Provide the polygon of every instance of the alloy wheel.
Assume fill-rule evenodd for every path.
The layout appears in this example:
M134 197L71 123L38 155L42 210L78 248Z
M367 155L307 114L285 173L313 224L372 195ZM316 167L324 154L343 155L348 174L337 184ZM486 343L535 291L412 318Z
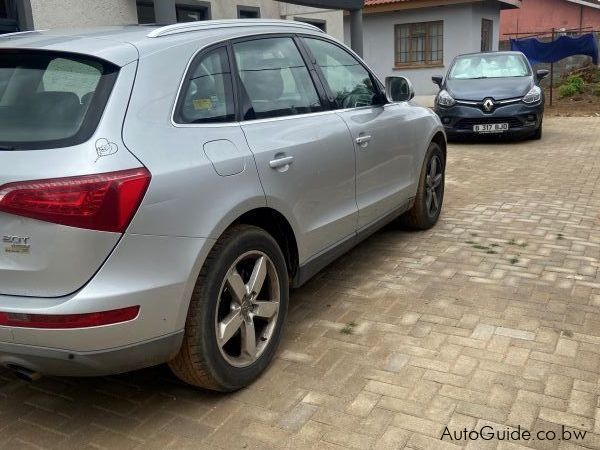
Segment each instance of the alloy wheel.
M427 212L431 218L437 214L438 214L442 202L443 188L443 167L440 159L437 155L433 155L429 162L427 168L426 187L426 204Z
M258 251L252 251L244 254L237 259L229 269L220 289L215 318L215 327L217 344L222 355L229 364L236 367L247 367L259 359L269 344L276 328L280 303L280 291L279 278L275 266L269 257L265 253Z

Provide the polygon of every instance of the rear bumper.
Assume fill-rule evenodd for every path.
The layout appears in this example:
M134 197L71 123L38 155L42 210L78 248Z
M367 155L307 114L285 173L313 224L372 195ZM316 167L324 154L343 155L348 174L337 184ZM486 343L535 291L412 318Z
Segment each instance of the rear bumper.
M106 311L140 305L139 314L135 319L120 323L86 328L62 329L47 329L0 326L0 365L15 365L44 374L61 375L102 375L132 370L168 361L179 348L195 279L213 243L210 239L166 236L124 235L112 254L88 284L70 296L55 298L23 297L0 295L0 311L10 313L52 315L64 315Z
M491 113L485 113L477 107L458 105L448 108L440 107L436 105L435 110L443 124L448 138L469 137L476 137L527 136L532 134L542 123L544 111L544 102L534 105L528 105L520 102L514 104L498 107ZM491 123L509 123L509 129L501 133L484 134L475 132L472 127L476 124L488 124Z
M30 371L53 376L100 376L126 372L156 365L170 360L178 353L183 337L183 331L149 341L129 346L101 351L85 352L77 352L44 347L31 346L4 342L0 342L0 366L15 368L24 368Z

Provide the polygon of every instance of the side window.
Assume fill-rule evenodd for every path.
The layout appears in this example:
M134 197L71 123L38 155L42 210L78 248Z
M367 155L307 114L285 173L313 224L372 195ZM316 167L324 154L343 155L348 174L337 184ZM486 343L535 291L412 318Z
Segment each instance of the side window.
M322 107L319 97L308 70L294 41L290 38L269 38L243 42L233 45L234 52L242 84L246 92L250 108L245 114L245 120L295 115L313 112L321 111Z
M353 108L373 105L377 91L373 84L373 81L368 71L349 53L338 46L320 39L304 38L306 44L316 60L316 64L319 66L328 85L336 100L337 108Z
M174 119L178 123L191 124L221 122L231 122L235 120L235 112L232 79L226 48L222 47L202 56L191 66L183 87Z

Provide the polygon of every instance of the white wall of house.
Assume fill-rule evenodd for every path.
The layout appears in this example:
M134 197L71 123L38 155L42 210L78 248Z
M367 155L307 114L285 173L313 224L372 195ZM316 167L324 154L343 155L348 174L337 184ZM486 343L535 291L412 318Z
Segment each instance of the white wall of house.
M499 2L488 1L483 3L473 5L473 26L477 29L481 30L481 23L482 19L493 20L493 50L499 50L500 32L500 6ZM475 50L479 52L480 47Z
M412 80L417 96L432 95L438 92L438 87L431 82L431 76L445 73L453 60L458 54L481 51L481 25L483 17L494 22L494 36L493 49L498 50L500 6L498 2L491 1L475 5L469 4L422 8L375 14L364 14L364 59L382 80L388 76L404 76ZM411 69L407 68L395 69L395 25L413 23L444 20L444 58L442 67L432 67ZM349 18L344 19L344 34L346 43L350 42Z
M280 15L279 6L277 2L270 0L242 0L232 1L212 0L211 2L212 16L213 19L228 19L237 18L237 6L248 6L260 8L261 18L279 18ZM181 3L178 0L177 3Z
M31 12L35 29L81 27L130 24L137 23L137 13L135 0L31 0Z
M33 25L36 29L133 24L138 22L136 0L30 0ZM237 18L237 6L259 7L262 18L298 20L313 20L326 22L327 32L338 39L343 39L343 13L339 11L318 9L281 3L274 0L160 0L160 7L172 9L174 18L175 4L186 5L203 5L210 4L211 19L232 19Z
M342 12L337 10L327 10L307 7L283 3L279 3L281 18L289 20L307 20L326 21L326 32L330 35L339 40L344 40L344 17Z
M215 20L222 19L236 19L238 14L237 6L248 6L260 9L260 14L262 18L280 18L280 8L278 3L272 0L236 0L232 1L224 0L159 0L160 6L154 6L157 10L159 8L171 11L171 20L175 21L175 5L204 6L210 6L210 17Z

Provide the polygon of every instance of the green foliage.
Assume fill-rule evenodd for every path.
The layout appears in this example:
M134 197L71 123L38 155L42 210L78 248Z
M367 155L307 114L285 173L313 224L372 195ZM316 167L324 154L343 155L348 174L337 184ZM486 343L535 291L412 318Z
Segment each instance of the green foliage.
M354 322L351 322L347 324L340 330L340 333L349 335L354 333L354 328L358 325Z
M578 75L572 75L567 78L566 82L559 87L559 94L560 98L571 97L575 95L584 91L585 83L584 79Z
M600 83L599 83L595 85L594 84L592 91L595 96L599 96L600 98Z
M571 97L577 94L578 92L577 88L574 86L570 84L564 84L559 87L558 91L560 98Z
M572 75L567 78L566 84L569 85L574 86L578 93L584 92L583 91L585 83L584 79L581 76L577 75Z

